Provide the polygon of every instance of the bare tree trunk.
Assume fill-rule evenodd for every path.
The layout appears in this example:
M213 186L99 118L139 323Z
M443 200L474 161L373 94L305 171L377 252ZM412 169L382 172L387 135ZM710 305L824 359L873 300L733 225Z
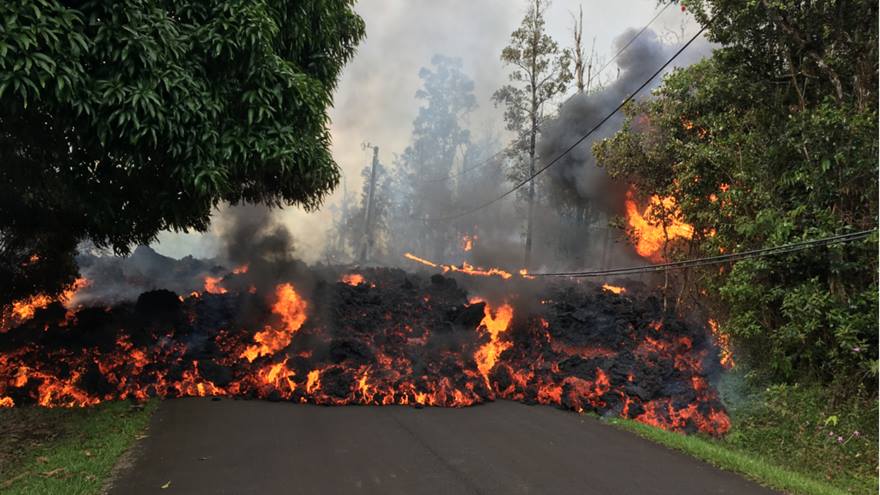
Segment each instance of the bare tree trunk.
M531 121L529 149L529 175L528 210L524 259L524 267L531 270L531 261L533 238L534 208L535 196L535 185L534 176L536 168L536 138L538 122L538 118L537 67L537 48L539 40L539 32L535 30L532 37L532 53L530 69L531 109L530 115ZM540 16L540 2L535 0L535 16Z
M573 28L574 42L575 70L576 84L578 93L583 93L585 89L584 72L585 66L583 45L582 41L583 27L583 19L582 4L579 8L579 17L574 20L574 30Z
M531 179L529 183L528 198L528 211L525 248L524 263L524 268L531 269L531 262L534 214L535 192L535 182L534 177L536 169L536 145L537 123L537 97L536 90L533 83L532 88L532 104L530 137L529 150L529 176Z

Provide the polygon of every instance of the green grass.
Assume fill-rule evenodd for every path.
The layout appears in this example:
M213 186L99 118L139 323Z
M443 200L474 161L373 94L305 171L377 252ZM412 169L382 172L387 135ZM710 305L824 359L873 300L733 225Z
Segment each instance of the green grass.
M732 391L722 383L722 397L726 393L732 425L727 435L720 439L697 435L687 436L658 429L635 421L616 419L609 421L617 426L656 442L691 455L723 469L739 473L764 485L787 493L808 495L843 494L874 494L878 492L878 457L877 398L852 397L844 400L832 400L828 391L817 387L777 386L747 393L742 388Z
M688 436L663 430L631 420L613 419L611 423L653 441L696 457L722 469L739 473L766 486L789 493L833 495L848 493L822 481L812 479L804 475L769 463L749 453L740 451L724 443L697 436Z
M159 404L154 400L145 404L143 408L133 408L129 402L115 401L84 409L46 409L35 407L18 407L8 410L0 410L0 430L16 430L8 438L12 439L4 448L4 457L0 466L0 492L7 494L99 494L117 459L127 450L144 430L152 413Z

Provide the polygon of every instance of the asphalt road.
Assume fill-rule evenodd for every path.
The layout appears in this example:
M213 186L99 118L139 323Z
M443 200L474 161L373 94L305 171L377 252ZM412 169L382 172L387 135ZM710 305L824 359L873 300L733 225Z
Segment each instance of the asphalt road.
M391 407L326 407L255 401L183 399L164 401L154 415L147 437L136 446L130 465L120 471L112 487L111 494L355 494L765 494L774 493L743 479L585 416L544 406L530 406L504 401L462 409Z

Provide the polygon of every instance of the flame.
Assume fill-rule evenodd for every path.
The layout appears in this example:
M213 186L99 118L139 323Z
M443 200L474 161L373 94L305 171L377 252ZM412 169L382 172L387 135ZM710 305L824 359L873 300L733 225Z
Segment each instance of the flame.
M616 414L667 429L722 434L730 427L728 418L702 366L716 357L703 340L677 326L665 327L656 313L638 314L638 324L630 325L631 339L588 341L569 331L572 300L561 293L540 301L543 305L519 316L514 329L512 303L484 304L478 324L449 310L461 307L462 292L429 286L428 292L395 291L394 307L331 299L339 304L329 321L316 312L316 320L305 327L309 305L290 283L281 283L267 299L266 325L256 333L243 328L220 329L212 311L238 301L238 296L188 297L180 306L181 314L191 318L181 327L163 328L135 339L119 326L115 345L87 346L74 352L64 346L44 346L42 339L0 352L0 408L31 402L48 407L88 406L112 399L146 400L151 397L209 396L260 397L329 405L354 404L388 404L462 407L499 398L560 406L569 410ZM647 397L631 392L632 386L656 379L670 379L678 392L658 392ZM466 320L474 327L439 346L432 344L438 333L458 328ZM85 329L74 320L74 325L53 327L46 331L62 338ZM130 308L108 308L113 321L122 322ZM328 288L353 297L358 294L331 283ZM612 303L585 290L584 296L604 305ZM469 305L485 301L470 298Z
M238 275L247 273L249 269L249 264L245 264L240 266L233 269L231 273Z
M407 252L404 257L411 260L433 268L438 268L442 269L443 273L452 272L462 273L474 276L483 276L487 277L496 276L506 280L513 276L511 273L499 268L484 268L476 267L464 261L461 266L442 264L438 264ZM534 278L527 276L525 278Z
M42 293L36 294L20 300L13 301L11 305L0 309L0 334L15 326L19 325L33 318L37 310L42 309L56 301L69 308L72 306L72 302L78 291L88 286L90 283L88 279L80 277L76 279L73 283L61 292L56 298Z
M267 326L263 331L257 332L254 336L254 341L258 344L249 346L239 355L252 362L259 357L273 354L289 345L292 339L293 334L298 331L306 319L307 304L294 289L290 283L283 283L276 287L276 301L272 308L272 312L280 316L284 324L282 328L276 329Z
M320 370L313 370L308 373L307 378L306 389L306 393L310 394L314 394L321 387L320 380Z
M468 252L472 250L476 240L478 239L478 235L469 236L471 235L466 235L462 237L461 246L464 252Z
M535 276L529 275L528 271L529 270L525 268L521 268L518 273L522 278L531 280L536 278Z
M411 260L437 269L438 265L430 261L416 256L408 252L404 254L404 257Z
M219 285L222 281L222 277L218 277L206 276L204 280L204 290L209 293L214 294L224 294L228 292L227 290Z
M627 289L623 287L611 285L606 283L602 285L602 289L605 291L613 293L618 295L627 292Z
M636 243L635 248L639 255L658 263L663 261L663 250L667 239L671 241L678 238L691 239L694 231L692 226L682 221L677 211L677 203L674 197L669 196L662 198L656 195L651 196L649 204L641 213L633 197L635 191L631 188L627 193L627 198L625 202L627 221L632 230L634 239ZM666 225L664 234L663 223L659 217L664 212L672 212L665 220Z
M342 276L341 280L342 282L351 286L356 286L362 284L365 280L362 274L353 273L355 274L346 274Z
M730 338L729 334L722 332L719 327L717 322L713 319L709 319L708 323L715 343L719 349L720 358L720 362L723 367L727 369L734 368L735 364L730 344Z
M513 317L513 309L511 305L504 303L493 313L489 304L485 304L484 309L484 316L480 324L480 328L484 328L486 333L488 333L490 340L478 349L474 356L478 369L484 378L486 384L491 388L489 378L489 374L497 362L500 355L512 345L510 342L504 342L500 341L500 334L507 331L509 324ZM472 303L480 301L478 300L472 300Z

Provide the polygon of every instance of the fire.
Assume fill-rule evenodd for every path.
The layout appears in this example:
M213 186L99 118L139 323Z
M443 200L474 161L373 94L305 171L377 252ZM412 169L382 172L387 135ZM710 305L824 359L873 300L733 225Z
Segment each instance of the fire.
M606 283L602 285L602 289L605 291L613 293L618 295L627 292L627 289L623 287L615 286Z
M328 405L358 404L462 407L498 399L555 405L569 410L618 415L672 430L721 434L730 426L727 416L703 365L717 358L704 336L709 327L690 325L659 313L655 306L635 297L622 310L615 300L577 284L546 289L532 304L514 307L513 300L490 304L471 298L454 284L440 284L393 270L374 269L369 275L377 284L375 291L353 290L342 284L323 284L314 301L306 301L291 283L281 283L263 300L234 294L177 299L167 294L150 294L151 303L162 309L162 297L169 298L166 311L178 311L167 322L131 333L128 325L138 314L131 304L113 306L102 313L102 332L94 332L90 318L59 319L58 323L25 323L21 330L40 327L39 338L22 342L18 337L28 332L0 335L0 408L34 403L48 407L88 406L109 400L146 400L152 397L210 396L249 397ZM595 317L620 310L627 315L626 338L618 338L615 318Z
M307 378L306 389L306 393L310 394L314 394L321 387L320 380L320 370L313 370L308 373Z
M408 252L404 254L404 257L411 260L434 268L438 268L438 265L430 261L416 256Z
M297 332L305 321L307 305L290 283L283 283L276 287L276 301L272 308L272 312L281 317L284 324L281 329L274 329L268 326L262 331L256 333L253 338L257 345L250 345L239 355L252 362L259 357L273 354L289 345L292 339L293 334Z
M723 367L727 369L734 368L735 364L730 344L730 338L729 334L722 332L719 327L717 322L713 319L709 319L708 322L715 344L719 347L720 362Z
M511 305L504 303L494 313L488 303L484 307L484 316L480 324L480 328L484 328L490 339L487 343L480 347L474 356L477 366L487 385L491 387L489 380L489 374L494 367L498 360L500 355L512 345L510 342L502 342L500 339L500 334L507 331L509 324L513 317L513 309ZM472 300L472 303L480 301Z
M478 239L478 235L469 236L471 235L466 235L462 237L461 246L463 251L468 252L472 250L476 240Z
M238 275L247 273L249 269L249 264L245 264L240 266L233 269L232 273Z
M435 263L407 252L404 257L411 260L433 268L438 268L442 269L443 273L451 272L458 273L463 273L468 275L489 277L493 276L497 276L505 280L509 279L513 276L511 273L499 268L484 268L476 267L464 261L461 266ZM521 269L520 273L526 278L533 278Z
M353 273L355 274L345 274L341 279L342 282L347 284L351 286L356 286L362 284L365 280L362 274Z
M218 277L206 276L204 280L204 291L213 294L225 294L229 291L219 285L222 281L222 277Z
M680 238L688 239L692 238L694 231L693 227L682 220L677 208L677 203L674 197L670 196L662 198L656 195L651 196L649 204L641 213L633 197L635 191L631 188L627 193L627 198L625 202L627 221L633 232L633 237L636 242L635 249L639 255L658 263L663 261L663 252L665 243ZM660 218L664 213L668 216L664 219ZM664 229L663 223L667 224Z
M57 301L66 307L71 307L73 299L79 291L89 285L89 280L85 278L77 278L72 284L61 292L56 298L42 293L33 295L23 299L15 301L9 306L4 308L0 308L0 333L4 332L14 325L18 325L34 317L37 310L45 308L52 303Z

